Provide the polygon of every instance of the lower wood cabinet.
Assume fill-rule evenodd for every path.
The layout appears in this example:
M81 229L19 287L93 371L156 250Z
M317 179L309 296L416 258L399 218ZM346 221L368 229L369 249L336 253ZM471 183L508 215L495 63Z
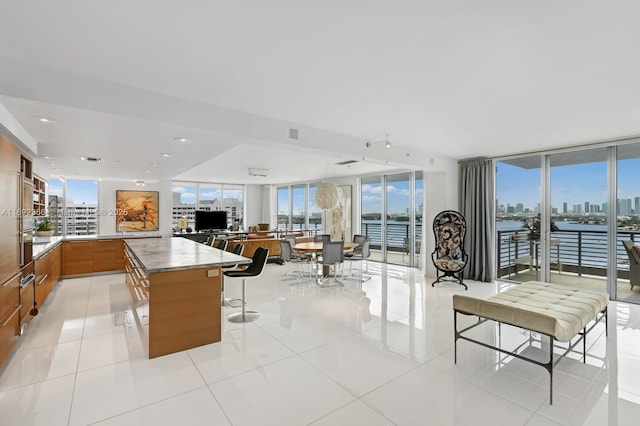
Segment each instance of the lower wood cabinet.
M3 364L17 342L20 334L20 316L21 308L19 299L20 295L19 283L20 283L21 274L17 273L10 279L0 284L0 366Z
M98 239L93 242L93 272L98 272L113 271L118 269L117 255L118 247L118 242L114 239Z
M39 309L42 306L48 294L47 289L47 281L49 278L49 269L48 265L51 254L51 250L37 258L34 263L35 277L34 287L35 289L35 301Z
M62 275L69 275L86 274L94 272L94 267L93 240L73 240L71 241L64 241L62 247Z

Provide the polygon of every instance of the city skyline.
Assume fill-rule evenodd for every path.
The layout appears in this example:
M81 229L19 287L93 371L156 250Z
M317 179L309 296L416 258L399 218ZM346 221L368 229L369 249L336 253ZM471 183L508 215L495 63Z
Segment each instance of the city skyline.
M585 202L600 206L608 201L607 184L607 161L589 163L552 166L550 172L551 205L561 211L563 204L584 206ZM509 204L514 205L521 203L533 210L540 203L541 193L541 168L527 169L498 161L496 177L496 200L505 207ZM640 195L637 182L640 182L640 159L632 159L617 160L617 200L629 199L634 200Z

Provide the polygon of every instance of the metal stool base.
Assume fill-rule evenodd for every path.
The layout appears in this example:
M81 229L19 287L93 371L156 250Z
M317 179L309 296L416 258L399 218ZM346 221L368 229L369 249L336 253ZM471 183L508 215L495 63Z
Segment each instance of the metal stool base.
M258 319L260 313L253 311L246 311L244 312L240 312L229 315L227 318L228 321L236 323L241 323L254 321Z

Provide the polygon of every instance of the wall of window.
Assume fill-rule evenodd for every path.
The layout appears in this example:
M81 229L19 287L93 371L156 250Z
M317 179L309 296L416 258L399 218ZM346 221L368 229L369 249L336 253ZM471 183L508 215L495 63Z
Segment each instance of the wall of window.
M623 241L633 240L640 244L640 192L636 189L640 171L640 142L626 142L601 144L496 160L497 169L496 182L497 212L496 237L498 278L520 281L538 280L608 291L612 298L636 303L640 302L640 287L631 288L629 280L633 279L631 260L624 248Z
M244 185L223 184L192 182L172 182L172 226L176 231L178 224L178 219L183 217L187 219L187 227L195 230L195 210L219 211L222 210L227 210L227 228L235 224L240 228L244 227Z
M315 195L318 183L313 181L313 183L282 186L277 187L277 226L281 229L303 229L322 230L322 211L317 205L315 201Z
M371 258L385 262L420 267L422 240L422 220L424 207L423 196L423 173L418 171L364 177L360 179L361 208L360 233L369 236L372 241L371 245L372 249Z
M55 235L98 235L100 218L98 214L99 182L95 180L85 180L59 179L48 180L48 198L47 213L51 220Z

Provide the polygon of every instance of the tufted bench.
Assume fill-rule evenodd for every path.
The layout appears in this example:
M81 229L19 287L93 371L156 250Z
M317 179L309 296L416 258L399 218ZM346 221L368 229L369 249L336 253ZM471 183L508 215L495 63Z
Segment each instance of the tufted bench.
M582 340L584 357L586 357L586 335L604 316L605 322L609 297L607 293L535 281L515 286L494 296L484 299L460 295L453 295L455 350L454 358L457 358L457 340L461 339L473 342L500 351L545 367L551 375L550 404L552 401L552 390L553 366ZM462 334L487 320L491 320L518 327L548 336L550 340L550 361L545 363L530 359L517 353L518 348L514 351L508 351L465 336ZM457 313L477 316L483 320L460 331L457 328ZM569 342L567 350L554 362L554 340L561 342ZM575 336L580 336L578 340L572 343L571 341ZM588 330L586 326L593 322Z

